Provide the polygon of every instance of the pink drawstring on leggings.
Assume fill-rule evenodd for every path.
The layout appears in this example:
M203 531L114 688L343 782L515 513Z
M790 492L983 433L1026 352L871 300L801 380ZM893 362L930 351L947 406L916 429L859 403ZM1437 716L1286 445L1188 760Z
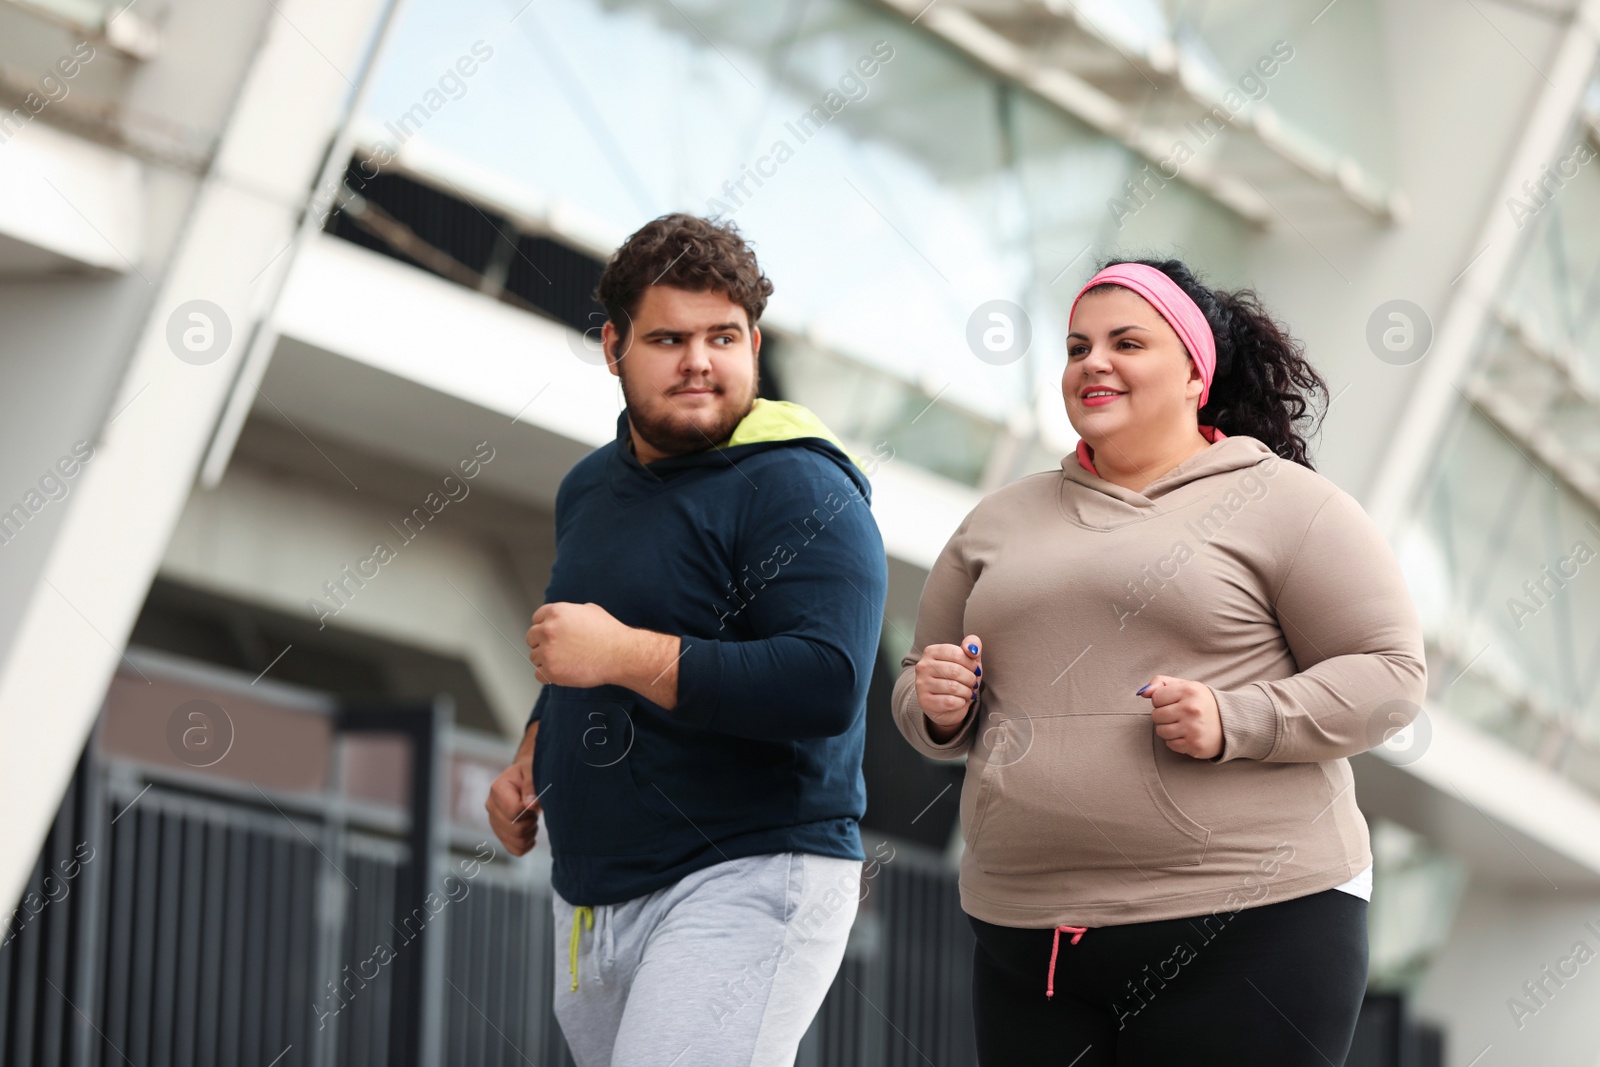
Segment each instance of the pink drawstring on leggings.
M1053 998L1053 987L1060 937L1063 932L1069 932L1073 935L1070 940L1069 944L1076 945L1087 931L1087 927L1079 927L1067 925L1063 925L1055 927L1047 983L1047 999Z

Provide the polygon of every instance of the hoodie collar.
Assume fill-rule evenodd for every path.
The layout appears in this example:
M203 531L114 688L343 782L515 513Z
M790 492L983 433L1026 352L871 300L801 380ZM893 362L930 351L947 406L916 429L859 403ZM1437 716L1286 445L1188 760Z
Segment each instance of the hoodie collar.
M1063 511L1072 522L1091 528L1108 529L1163 511L1164 500L1184 486L1217 475L1246 470L1278 457L1266 444L1256 438L1244 435L1226 436L1219 432L1211 444L1163 474L1138 492L1105 480L1084 467L1077 452L1068 455L1061 460L1063 475L1060 498Z
M1088 443L1080 438L1076 447L1076 456L1080 465L1091 474L1099 475L1093 463L1093 452ZM1215 426L1199 425L1198 430L1203 437L1209 442L1215 442L1228 436Z
M737 426L728 439L717 446L720 450L748 444L809 438L816 438L830 443L864 473L868 470L866 463L860 458L848 452L841 440L809 409L797 403L756 398L751 410Z

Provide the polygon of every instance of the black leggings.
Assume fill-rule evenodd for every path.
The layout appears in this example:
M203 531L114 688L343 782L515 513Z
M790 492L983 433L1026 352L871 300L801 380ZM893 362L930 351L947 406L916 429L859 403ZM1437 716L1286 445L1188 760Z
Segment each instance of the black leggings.
M1228 913L1087 929L1074 945L1072 932L1001 927L969 917L976 934L973 995L979 1060L982 1067L1322 1067L1343 1065L1350 1046L1367 976L1367 902L1331 888L1312 895ZM1046 997L1053 943L1058 940L1052 997Z

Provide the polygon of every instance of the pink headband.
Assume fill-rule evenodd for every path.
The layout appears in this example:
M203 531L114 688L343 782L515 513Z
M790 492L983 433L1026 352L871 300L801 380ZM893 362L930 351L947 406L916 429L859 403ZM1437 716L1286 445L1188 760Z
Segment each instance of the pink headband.
M1203 386L1197 408L1204 408L1207 402L1216 362L1214 335L1203 313L1195 302L1164 271L1139 263L1118 263L1107 267L1097 273L1080 289L1069 312L1069 323L1078 301L1087 290L1100 284L1113 283L1128 288L1148 301L1173 328L1200 370Z

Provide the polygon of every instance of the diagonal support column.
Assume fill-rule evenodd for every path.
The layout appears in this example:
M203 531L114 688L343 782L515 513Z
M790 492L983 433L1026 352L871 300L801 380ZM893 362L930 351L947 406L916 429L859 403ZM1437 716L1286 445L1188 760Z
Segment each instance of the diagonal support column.
M152 314L135 339L111 420L101 429L93 464L86 466L0 672L0 808L6 812L4 846L0 851L0 901L16 901L48 831L179 515L255 327L288 265L301 217L332 142L346 125L372 66L374 28L391 26L398 0L348 0L334 5L307 0L275 0L257 53L245 76L217 156L195 199L194 209L166 274L158 279ZM191 328L231 335L225 350L180 358L168 335ZM191 301L206 301L201 320L188 317Z

